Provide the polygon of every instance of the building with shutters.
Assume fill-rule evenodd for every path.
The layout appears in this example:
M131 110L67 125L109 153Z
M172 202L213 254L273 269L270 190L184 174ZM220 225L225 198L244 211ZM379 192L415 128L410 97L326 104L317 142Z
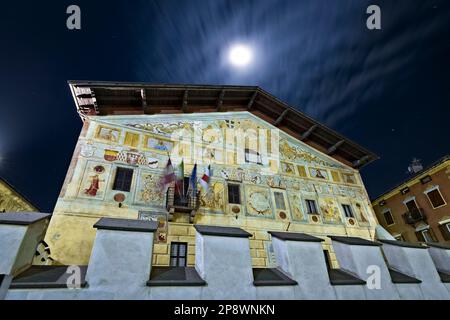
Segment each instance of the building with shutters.
M401 183L378 197L372 201L374 210L381 225L387 230L398 240L410 242L416 242L418 241L430 243L435 242L450 244L450 207L448 204L450 200L450 156L446 155L428 167L417 172Z
M195 259L195 224L240 227L253 234L250 240L252 263L254 267L266 267L274 265L273 250L269 231L305 232L325 239L324 246L331 265L338 265L328 235L359 237L374 240L377 222L359 172L361 167L377 159L376 155L284 103L258 87L228 86L156 85L132 83L87 82L74 81L69 83L83 126L45 238L52 251L52 258L59 263L84 265L88 263L95 235L94 224L103 217L151 220L160 222L155 239L153 262L155 266L193 266ZM164 189L159 185L168 161L169 155L175 170L183 160L184 169L183 198L174 184ZM208 191L196 186L197 192L189 192L189 179L196 163L198 180L209 166L211 174Z

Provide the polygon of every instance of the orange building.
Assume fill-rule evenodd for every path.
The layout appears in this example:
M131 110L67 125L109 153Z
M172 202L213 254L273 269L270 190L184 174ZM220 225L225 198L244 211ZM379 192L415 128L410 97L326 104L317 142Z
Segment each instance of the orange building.
M388 231L398 240L410 242L431 242L450 243L450 206L448 205L450 200L450 155L447 155L428 167L415 173L405 181L376 198L372 202L375 213L381 225Z

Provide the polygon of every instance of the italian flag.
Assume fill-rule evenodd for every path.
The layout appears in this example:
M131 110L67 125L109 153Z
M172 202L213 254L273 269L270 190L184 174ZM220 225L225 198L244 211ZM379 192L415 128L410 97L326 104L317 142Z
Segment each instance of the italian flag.
M211 175L211 171L210 164L205 170L205 171L202 177L199 182L205 193L208 191L209 187L209 183Z
M163 188L164 188L169 185L174 181L176 180L176 177L171 160L169 158L166 166L164 174L161 180L161 184Z

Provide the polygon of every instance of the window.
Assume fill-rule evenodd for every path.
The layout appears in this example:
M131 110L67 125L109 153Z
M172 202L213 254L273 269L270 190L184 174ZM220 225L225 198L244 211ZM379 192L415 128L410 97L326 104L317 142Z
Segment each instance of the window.
M442 206L446 204L438 188L435 189L430 191L426 193L427 196L429 200L433 207L433 208L437 208Z
M172 242L171 244L170 261L170 266L174 266L181 267L186 266L187 248L187 243L176 242Z
M116 171L115 179L114 181L113 190L123 191L128 192L130 191L133 174L133 169L118 167Z
M308 214L318 214L317 205L316 207L316 202L313 200L306 199L306 203L307 209Z
M282 192L274 192L274 193L276 208L282 210L286 210L284 196Z
M245 162L248 163L256 163L260 165L262 165L262 158L259 152L253 150L248 148L246 148L245 151Z
M395 223L392 215L390 210L386 211L383 214L385 221L388 226L391 225L393 225Z
M133 147L137 147L139 142L139 134L132 133L130 132L126 132L125 136L124 145L130 146Z
M431 176L428 175L420 179L421 183L424 184L428 183L428 182L432 181L432 180Z
M443 238L447 241L448 240L450 240L450 223L446 223L446 224L439 225L439 228Z
M240 189L239 185L233 184L228 184L228 202L231 204L240 204Z
M354 217L351 206L346 204L343 204L342 206L344 211L345 217L349 218L353 218Z
M418 210L417 204L416 203L414 199L412 199L410 200L406 202L405 201L405 206L407 207L409 212L414 213L412 212L417 212Z
M421 231L424 241L428 243L429 242L436 242L435 237L434 239L434 235L431 230L432 229L427 229L422 231Z

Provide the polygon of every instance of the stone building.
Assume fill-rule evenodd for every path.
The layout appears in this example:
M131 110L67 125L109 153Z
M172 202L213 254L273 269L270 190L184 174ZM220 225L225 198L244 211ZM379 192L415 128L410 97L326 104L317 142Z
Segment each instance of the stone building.
M105 299L188 300L208 299L258 300L292 299L450 299L450 247L407 243L384 238L373 211L358 170L364 165L376 159L375 155L285 104L257 87L152 85L123 83L69 82L77 107L84 124L65 181L52 216L40 213L5 213L0 216L0 238L5 239L0 249L0 299ZM38 265L33 261L36 247L44 237L52 249L53 265ZM169 156L178 173L179 181L161 186L161 177L174 177L168 162Z
M69 82L77 109L83 122L83 127L45 239L52 251L52 258L63 264L88 264L95 235L94 224L102 217L154 220L159 222L154 248L153 263L157 266L195 264L195 224L241 227L252 234L250 241L253 266L265 267L273 265L273 248L268 230L277 231L303 232L322 237L327 235L356 236L373 240L377 222L373 214L368 196L358 170L377 158L374 154L289 106L257 87L225 86L191 86L88 82ZM189 203L177 204L177 193L173 187L164 192L159 184L169 157L176 168L183 160L186 190L193 166L197 164L197 175L199 179L209 165L212 173L209 189L189 198ZM337 264L329 239L323 244L333 265Z
M448 204L450 197L450 156L446 155L423 170L419 165L418 170L411 170L412 174L407 179L376 198L372 203L375 212L381 225L393 235L398 240L410 242L436 242L450 244L450 211Z

